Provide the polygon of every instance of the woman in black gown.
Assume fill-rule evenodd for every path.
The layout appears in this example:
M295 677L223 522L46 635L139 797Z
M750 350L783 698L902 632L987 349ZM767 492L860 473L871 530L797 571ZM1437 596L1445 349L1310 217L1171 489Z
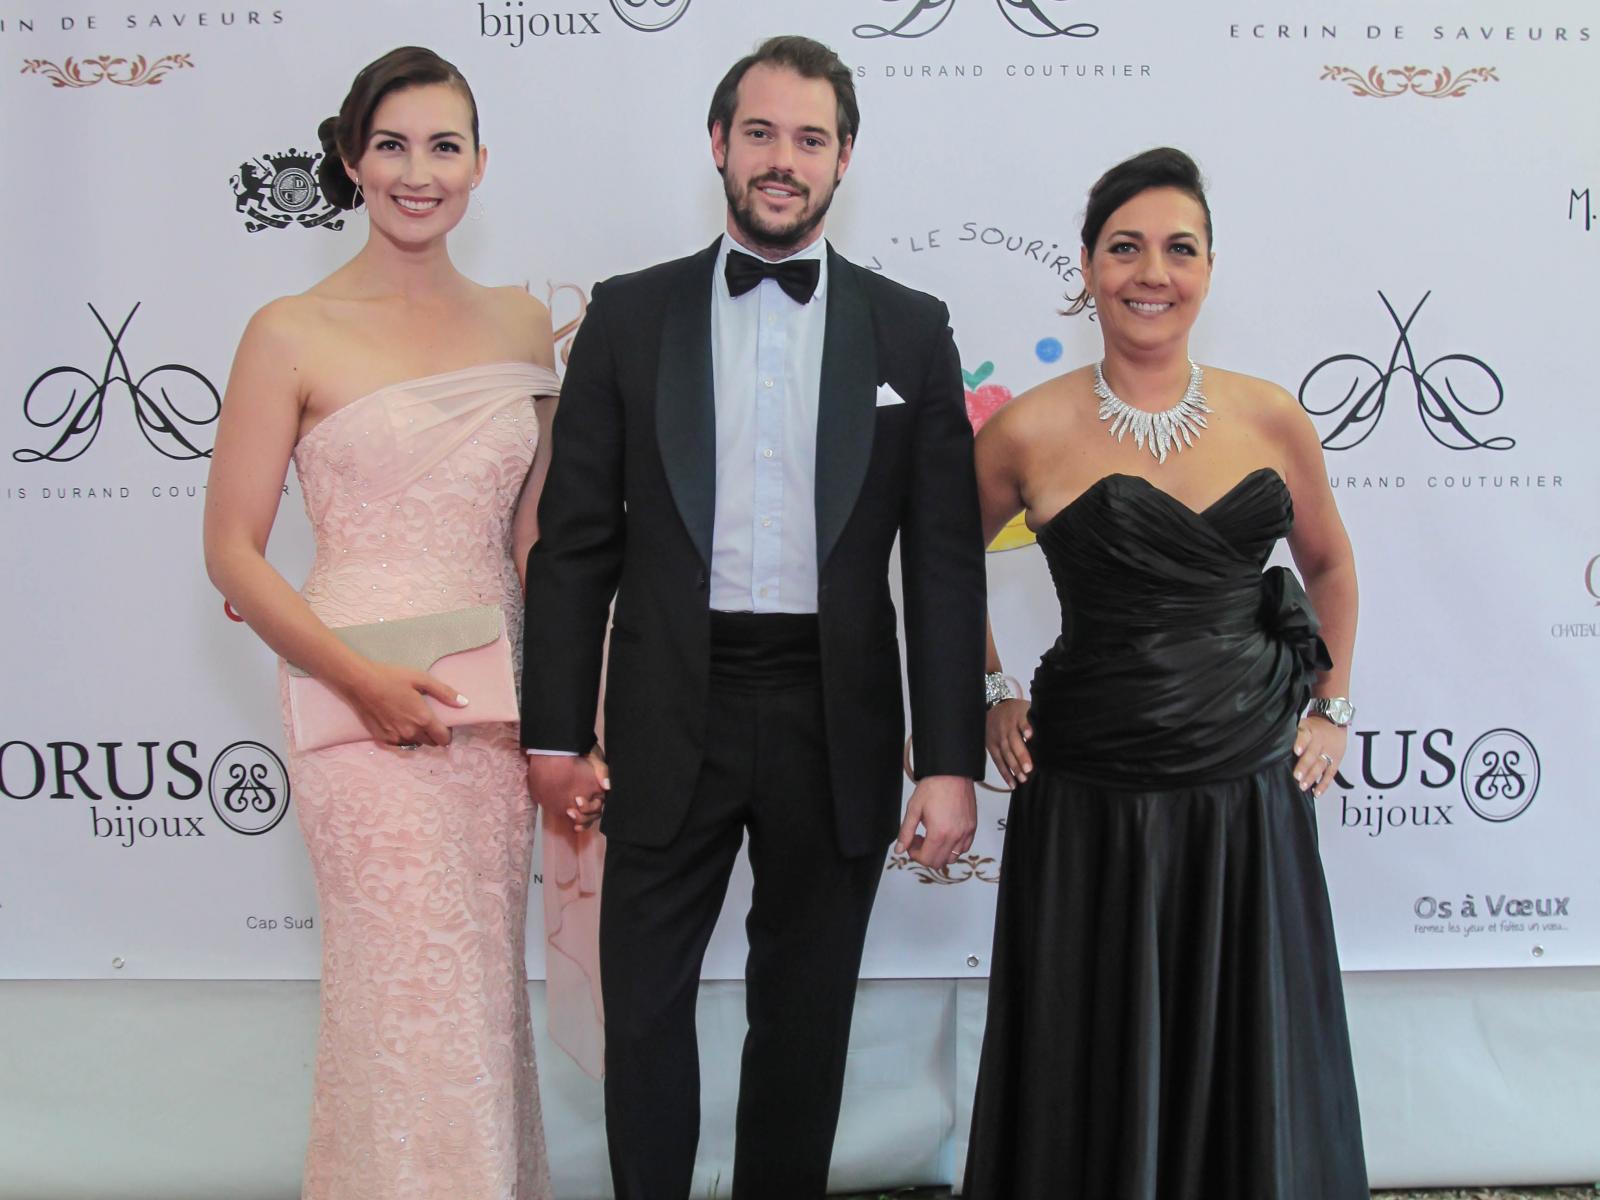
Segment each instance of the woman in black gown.
M1354 1200L1368 1196L1342 989L1312 810L1344 756L1357 599L1353 554L1330 492L1317 433L1291 396L1267 382L1189 361L1188 336L1211 281L1212 224L1196 166L1182 152L1162 148L1115 166L1091 190L1083 233L1083 274L1104 335L1104 359L1025 392L982 427L976 450L986 533L991 537L1020 510L1037 533L1062 605L1062 634L1038 665L1030 702L991 695L989 749L1013 793L999 896L989 1006L965 1181L971 1200ZM1277 539L1286 536L1306 589L1285 568L1262 569ZM1268 302L1292 302L1294 271ZM989 671L1002 670L991 639Z

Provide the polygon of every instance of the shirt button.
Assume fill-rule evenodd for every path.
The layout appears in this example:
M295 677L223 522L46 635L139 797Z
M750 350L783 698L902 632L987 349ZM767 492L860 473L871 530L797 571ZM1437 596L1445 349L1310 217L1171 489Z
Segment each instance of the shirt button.
M768 315L765 319L765 323L770 327L776 324L776 315Z
M769 389L774 386L774 381L772 378L768 378L763 381L763 386Z
M768 595L768 587L761 587L758 591L758 596L765 599Z
M772 524L772 518L764 518L761 523L763 528L769 528Z
M774 456L774 452L770 447L762 451L763 458L768 459L772 459Z

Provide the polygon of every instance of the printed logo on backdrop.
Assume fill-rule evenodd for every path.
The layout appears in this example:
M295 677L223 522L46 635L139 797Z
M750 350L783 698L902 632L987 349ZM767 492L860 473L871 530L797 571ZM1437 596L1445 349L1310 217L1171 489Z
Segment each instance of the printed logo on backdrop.
M1094 21L1076 19L1087 7L1082 0L964 0L971 7L983 11L986 26L1025 38L999 36L1012 50L1030 57L1013 61L994 58L952 62L944 58L923 60L918 52L947 44L938 40L959 0L855 0L854 12L860 15L850 29L865 56L879 51L889 57L853 63L857 78L897 81L947 81L953 86L1002 74L1010 78L1049 80L1062 83L1151 79L1153 72L1150 63L1084 59L1084 46L1103 31ZM988 47L998 50L1001 44L989 38Z
M932 34L954 11L956 0L870 0L879 21L865 21L851 29L854 37L869 40L885 37L918 38ZM1066 37L1089 38L1099 34L1099 27L1091 23L1066 20L1066 6L1076 4L1078 0L991 0L1012 29L1029 37L1040 38ZM891 11L884 14L886 4Z
M259 742L243 740L226 747L215 759L208 777L208 792L213 810L222 823L237 833L254 836L269 832L281 821L289 806L290 786L286 770L277 754Z
M610 0L612 9L621 20L630 27L641 32L660 32L677 23L689 9L692 0Z
M1400 98L1450 100L1493 92L1484 85L1501 83L1497 66L1432 64L1428 60L1435 54L1468 52L1504 46L1521 55L1543 51L1567 57L1584 54L1592 43L1590 26L1580 23L1588 15L1575 4L1571 10L1577 20L1548 19L1535 24L1475 24L1443 23L1414 25L1401 23L1361 21L1344 22L1226 21L1220 27L1226 39L1252 51L1297 54L1304 60L1308 83L1314 70L1316 82L1343 87L1349 95L1362 99L1392 100ZM1363 66L1329 64L1328 49L1332 46L1365 46L1393 55L1387 62ZM1416 50L1427 47L1420 63Z
M65 7L53 0L37 0L33 12L15 11L13 15L0 16L0 35L53 43L67 39L103 40L113 31L123 33L147 31L180 31L186 40L203 40L214 34L234 40L244 31L260 32L286 23L285 9L208 8L189 10L168 6L156 9L85 12L64 16L50 10ZM196 67L195 55L187 50L155 57L106 53L72 55L62 59L25 57L21 73L48 81L53 89L76 90L105 84L129 88L159 85L175 72L185 72Z
M563 369L569 360L573 342L587 310L589 297L581 286L571 283L547 284L547 294L546 305L552 316L553 330L553 341L559 363ZM569 301L563 298L569 295L575 299Z
M1568 202L1568 223L1581 223L1584 232L1590 232L1594 225L1595 214L1591 199L1591 189L1586 187L1581 192L1574 188L1569 190L1570 194Z
M1453 935L1466 939L1512 935L1545 935L1569 932L1572 902L1571 895L1518 895L1501 890L1485 890L1481 897L1469 892L1454 898L1423 895L1416 898L1408 915L1415 920L1411 932L1417 935ZM1528 947L1533 958L1545 957L1545 948L1541 941Z
M1565 475L1550 467L1531 467L1517 438L1504 431L1507 389L1490 358L1466 351L1441 326L1458 307L1425 292L1412 306L1397 305L1381 290L1377 294L1388 328L1367 345L1348 348L1317 361L1301 380L1296 394L1301 406L1315 421L1324 450L1342 455L1338 463L1329 458L1329 483L1333 489L1402 495L1414 484L1451 494L1549 492L1565 487ZM1375 444L1401 448L1420 473L1411 476L1403 469L1360 473L1346 465L1362 462L1364 452ZM1431 470L1427 454L1438 449L1481 457L1487 462L1450 455L1452 470ZM1427 436L1420 445L1414 433L1418 429ZM1392 452L1383 461L1395 462Z
M1432 292L1425 293L1404 319L1382 291L1377 294L1397 333L1384 366L1360 353L1338 353L1314 365L1299 385L1298 399L1306 412L1315 418L1333 417L1332 429L1321 438L1324 449L1343 452L1361 444L1376 431L1394 390L1397 401L1408 393L1424 429L1438 444L1452 450L1510 450L1517 442L1506 436L1477 437L1468 424L1499 410L1506 396L1500 378L1484 360L1469 354L1448 352L1419 367L1410 332Z
M1469 749L1464 759L1460 777L1461 792L1469 808L1480 817L1490 822L1505 822L1520 816L1532 802L1540 782L1540 761L1533 744L1521 733L1510 729L1494 729L1480 736Z
M606 13L600 10L557 9L544 7L538 0L476 0L480 38L501 40L513 49L554 39L602 35L607 28ZM676 26L688 12L693 0L609 0L610 15L626 30L648 34L662 33Z
M966 409L975 434L1017 392L1054 373L1064 353L1060 325L1063 317L1097 321L1094 303L1087 293L1077 261L1077 240L1070 236L1048 237L981 220L967 220L949 228L943 225L889 236L888 244L861 265L937 294L947 290L925 277L924 272L956 269L953 261L959 254L962 279L989 278L1008 272L1007 289L1014 292L1019 288L1035 292L1035 304L1025 310L1039 332L1028 359L999 364L990 356L962 366ZM1021 513L1004 527L989 548L992 553L1034 544L1034 538ZM1014 381L1022 370L1032 371L1029 381L1018 386Z
M78 824L88 840L127 850L153 841L200 840L214 832L213 817L234 832L258 837L279 825L290 804L290 783L277 754L257 741L235 741L216 755L206 771L199 745L190 739L84 742L66 739L37 744L16 739L0 744L0 794L11 801L44 803L63 820ZM206 791L211 811L198 798Z
M1431 99L1460 98L1477 83L1499 82L1495 67L1471 68L1457 73L1448 67L1422 68L1412 66L1384 69L1375 65L1363 73L1347 66L1327 66L1319 79L1346 85L1353 94L1361 97L1387 99L1410 95Z
M236 210L244 216L247 231L254 233L269 229L284 229L292 224L308 228L320 227L335 231L342 230L345 224L344 212L325 200L316 178L316 169L323 156L321 152L303 152L292 148L286 151L261 155L241 164L238 173L230 178Z
M1573 611L1563 611L1560 619L1552 621L1549 626L1549 634L1552 639L1560 641L1584 640L1592 646L1600 645L1600 621L1593 610L1600 607L1600 554L1590 556L1583 564L1580 581L1586 620L1571 619L1579 615Z
M106 83L127 87L159 85L170 72L194 67L190 53L166 55L152 61L141 55L130 59L108 55L82 59L68 57L59 65L44 59L25 59L21 74L35 75L47 80L56 89L82 89Z
M1542 775L1541 760L1532 740L1520 731L1499 726L1472 738L1463 754L1455 749L1468 738L1446 728L1356 732L1350 750L1334 780L1340 795L1339 829L1348 835L1369 838L1431 836L1459 830L1475 818L1498 826L1526 814L1538 792Z
M218 420L222 397L203 372L182 363L165 363L135 374L124 341L142 302L134 304L115 331L92 304L87 305L107 342L104 361L97 375L74 364L53 365L35 378L22 396L21 412L30 425L45 432L44 443L14 450L11 457L19 463L70 462L87 453L97 438L109 409L119 415L129 412L148 446L166 458L179 461L209 458L212 449L201 441L201 431Z

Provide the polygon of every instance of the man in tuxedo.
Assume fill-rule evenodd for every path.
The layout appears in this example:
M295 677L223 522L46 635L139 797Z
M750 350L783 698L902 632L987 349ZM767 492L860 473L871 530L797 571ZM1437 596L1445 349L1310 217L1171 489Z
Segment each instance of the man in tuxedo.
M707 129L727 198L726 234L701 253L598 284L570 354L529 571L522 731L534 796L559 808L596 794L608 770L600 945L607 1038L606 1111L613 1179L621 1200L687 1197L700 1125L695 1005L700 968L741 842L747 834L755 889L748 918L747 1010L732 1194L735 1200L822 1197L837 1123L853 999L868 918L891 838L922 863L941 868L970 846L976 822L973 780L982 773L985 570L969 428L946 306L849 263L822 240L824 215L851 159L859 118L850 72L830 49L803 37L772 38L730 70L713 96ZM917 785L900 818L904 706L888 560L899 535ZM602 759L592 728L608 611L614 598Z

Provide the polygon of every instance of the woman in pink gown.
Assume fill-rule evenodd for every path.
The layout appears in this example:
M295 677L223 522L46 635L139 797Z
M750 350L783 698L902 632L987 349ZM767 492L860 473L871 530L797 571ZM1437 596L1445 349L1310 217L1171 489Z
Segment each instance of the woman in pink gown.
M272 302L251 320L235 357L214 452L204 525L208 572L236 610L276 652L334 690L359 715L371 739L307 751L288 738L292 790L316 877L323 933L322 1012L304 1190L307 1200L434 1198L539 1200L551 1196L528 1012L523 947L534 818L515 726L502 723L443 726L423 697L470 711L471 702L426 673L361 657L329 629L498 604L514 647L521 647L521 571L536 533L535 514L556 390L549 312L521 288L482 288L456 271L445 247L487 165L472 95L460 72L427 49L393 50L360 72L338 116L324 123L321 186L332 203L369 212L369 241L353 260L303 294ZM553 1025L592 1073L598 1066L598 1022L590 994L597 859L598 794L545 822ZM266 562L264 551L291 456L316 538L316 560L299 594Z

